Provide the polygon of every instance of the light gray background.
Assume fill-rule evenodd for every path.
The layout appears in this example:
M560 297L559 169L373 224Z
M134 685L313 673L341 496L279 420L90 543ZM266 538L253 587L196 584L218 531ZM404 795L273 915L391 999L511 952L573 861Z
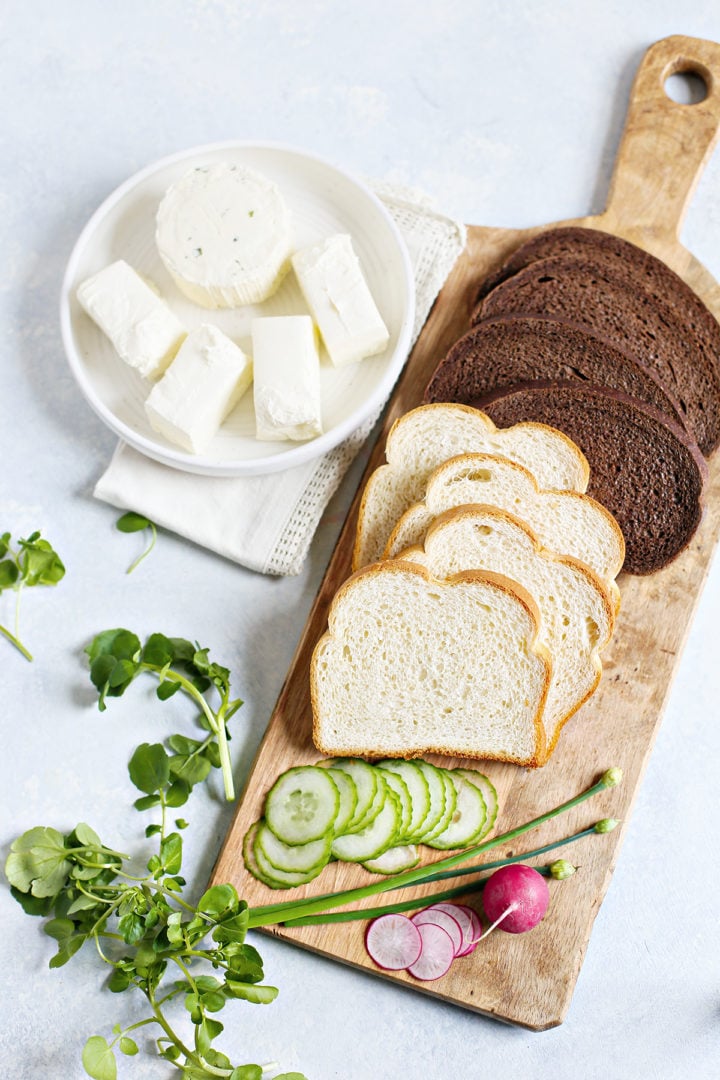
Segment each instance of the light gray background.
M125 762L137 742L159 739L176 727L180 704L155 704L146 683L98 714L80 650L99 629L115 625L196 637L231 667L246 704L236 720L233 748L240 783L267 722L359 474L358 463L323 518L302 575L284 581L261 579L165 533L151 559L129 579L123 573L141 541L115 532L113 511L90 497L115 441L85 404L68 373L59 339L57 300L64 263L87 216L120 181L157 157L201 143L230 138L288 141L360 174L417 185L434 194L440 207L473 224L525 225L601 210L634 70L645 49L656 39L677 32L720 40L720 8L716 1L538 2L276 0L259 4L212 0L108 3L6 0L0 6L0 177L1 436L0 527L21 535L41 526L65 558L69 573L59 588L25 595L21 628L37 659L31 666L2 641L2 855L18 832L40 823L67 829L86 819L110 845L135 847L142 819L132 810ZM257 940L280 998L270 1007L228 1007L225 1045L237 1061L278 1062L315 1080L441 1080L447 1077L674 1078L717 1076L720 1057L718 963L718 613L720 572L715 567L704 593L611 888L599 915L568 1018L562 1027L540 1035L509 1028L265 938ZM141 1001L103 991L103 970L89 949L57 973L47 970L52 944L0 887L3 963L0 1074L9 1080L78 1080L83 1039L139 1016ZM214 791L195 795L187 808L186 870L200 889L231 818ZM700 183L683 232L687 245L720 277L720 158L714 157ZM164 1080L174 1073L144 1053L122 1064L122 1078ZM11 620L11 600L0 596L0 621Z

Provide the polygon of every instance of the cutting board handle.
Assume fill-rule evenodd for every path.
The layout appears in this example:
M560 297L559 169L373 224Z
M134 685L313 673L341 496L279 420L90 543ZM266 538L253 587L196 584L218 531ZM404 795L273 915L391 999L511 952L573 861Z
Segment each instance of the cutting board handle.
M646 52L634 80L624 132L618 153L603 222L605 228L637 241L650 250L678 238L687 205L720 134L720 45L706 40L676 35L658 41ZM667 77L680 72L699 76L706 86L706 98L693 104L677 104L664 92Z

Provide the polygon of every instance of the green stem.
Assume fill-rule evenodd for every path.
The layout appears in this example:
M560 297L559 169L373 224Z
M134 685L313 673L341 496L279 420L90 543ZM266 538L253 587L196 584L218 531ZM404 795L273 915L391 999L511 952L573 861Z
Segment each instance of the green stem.
M127 574L132 573L152 551L155 545L157 537L157 530L155 526L152 522L149 522L149 526L151 530L151 539L147 547L131 564L126 571Z
M373 918L379 915L425 907L431 904L482 888L486 880L482 878L478 881L433 894L416 897L411 900L375 908L333 913L315 916L309 916L285 922L285 926L299 926L352 921ZM596 834L593 826L563 839L523 853L490 862L435 874L432 873L414 884L427 884L449 878L484 874L504 866L534 858L576 841L586 836ZM548 876L549 867L536 867L538 871Z
M157 1003L152 995L148 994L147 996L153 1012L155 1020L165 1032L172 1044L178 1047L188 1061L198 1061L192 1050L187 1047L169 1025L163 1014L159 1003Z
M16 635L15 635L4 626L0 624L0 633L4 635L22 654L28 661L33 661L33 656L23 644Z
M171 669L165 670L157 666L142 662L145 669L158 675L164 670L164 680L177 682L181 687L200 707L217 739L223 777L225 796L228 801L233 801L235 797L232 768L225 727L224 714L227 704L225 699L217 715L212 710L203 696L188 679Z
M427 875L427 867L420 867L395 876L394 878L339 892L329 897L316 898L258 907L250 909L248 927L252 929L310 916L404 886L420 884ZM516 838L567 811L574 808L601 791L617 783L617 779L610 779L612 770L608 770L598 782L575 797L528 822L480 844L435 862L433 873L448 870L491 849Z

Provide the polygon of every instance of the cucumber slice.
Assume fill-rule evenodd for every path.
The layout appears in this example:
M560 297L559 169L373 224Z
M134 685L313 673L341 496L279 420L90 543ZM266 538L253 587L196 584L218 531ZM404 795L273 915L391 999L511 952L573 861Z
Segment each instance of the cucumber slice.
M330 768L328 771L339 790L340 800L339 810L334 823L334 832L339 835L345 832L356 811L358 800L358 794L356 785L350 774L342 770Z
M264 862L259 862L254 847L254 841L260 822L255 822L246 833L243 842L243 860L246 868L252 876L272 889L284 889L305 883L306 875L283 875L279 872L275 871L276 876L269 872L271 868ZM281 876L290 877L294 880L287 881L280 880ZM297 880L300 876L304 880Z
M266 823L261 822L254 838L254 849L260 863L259 852L263 854L273 870L295 873L307 873L315 869L319 871L328 863L332 844L332 833L305 844L285 844L270 830Z
M395 843L401 819L401 811L399 799L382 778L378 777L384 789L384 798L381 810L371 823L361 831L347 834L335 838L332 845L332 854L339 860L349 862L364 862L378 857Z
M406 829L402 839L404 844L413 843L413 838L421 832L430 811L430 795L428 783L417 762L391 759L380 761L379 767L400 776L405 782L410 794L412 809L410 822Z
M378 782L376 773L372 766L360 759L330 758L319 763L320 767L329 770L339 770L348 774L354 782L357 790L358 800L353 816L345 828L345 833L361 826L373 809L373 804L377 794Z
M377 766L378 771L385 781L399 798L401 809L401 819L399 831L399 835L404 835L410 824L412 813L412 803L409 789L405 781L398 773L392 772L381 767Z
M456 806L450 822L444 831L425 841L430 847L442 850L447 850L468 847L480 837L484 832L487 815L486 806L480 789L459 775L450 772L445 773L456 788Z
M428 784L430 799L430 810L418 833L406 837L407 842L423 843L426 837L432 835L436 828L443 820L443 815L445 811L447 795L447 790L442 771L430 763L422 759L418 759L414 762L422 772Z
M290 769L279 777L267 795L265 806L265 818L268 826L278 839L289 845L307 843L332 833L340 804L340 797L338 789L327 770L311 766L299 766Z
M498 810L498 797L496 789L487 776L473 769L459 767L451 771L458 774L466 780L478 787L486 804L487 816L484 830L477 839L481 839L491 831L496 821Z
M375 859L364 861L362 865L367 870L374 873L386 875L392 875L413 868L419 861L419 853L416 845L402 845L389 848Z
M456 809L457 799L457 790L453 781L449 774L448 770L440 769L440 773L443 784L445 788L445 803L443 812L440 819L433 830L423 833L422 844L431 845L436 836L442 835L451 823Z

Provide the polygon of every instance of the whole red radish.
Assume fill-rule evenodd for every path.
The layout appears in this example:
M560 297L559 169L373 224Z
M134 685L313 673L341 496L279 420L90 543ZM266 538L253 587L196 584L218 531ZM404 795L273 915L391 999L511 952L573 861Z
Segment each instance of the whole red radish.
M542 919L546 913L549 901L549 890L544 877L536 870L529 866L521 864L511 864L500 868L488 878L483 891L483 903L486 915L492 924L486 934L497 925L501 929L510 933L523 933L535 927Z

